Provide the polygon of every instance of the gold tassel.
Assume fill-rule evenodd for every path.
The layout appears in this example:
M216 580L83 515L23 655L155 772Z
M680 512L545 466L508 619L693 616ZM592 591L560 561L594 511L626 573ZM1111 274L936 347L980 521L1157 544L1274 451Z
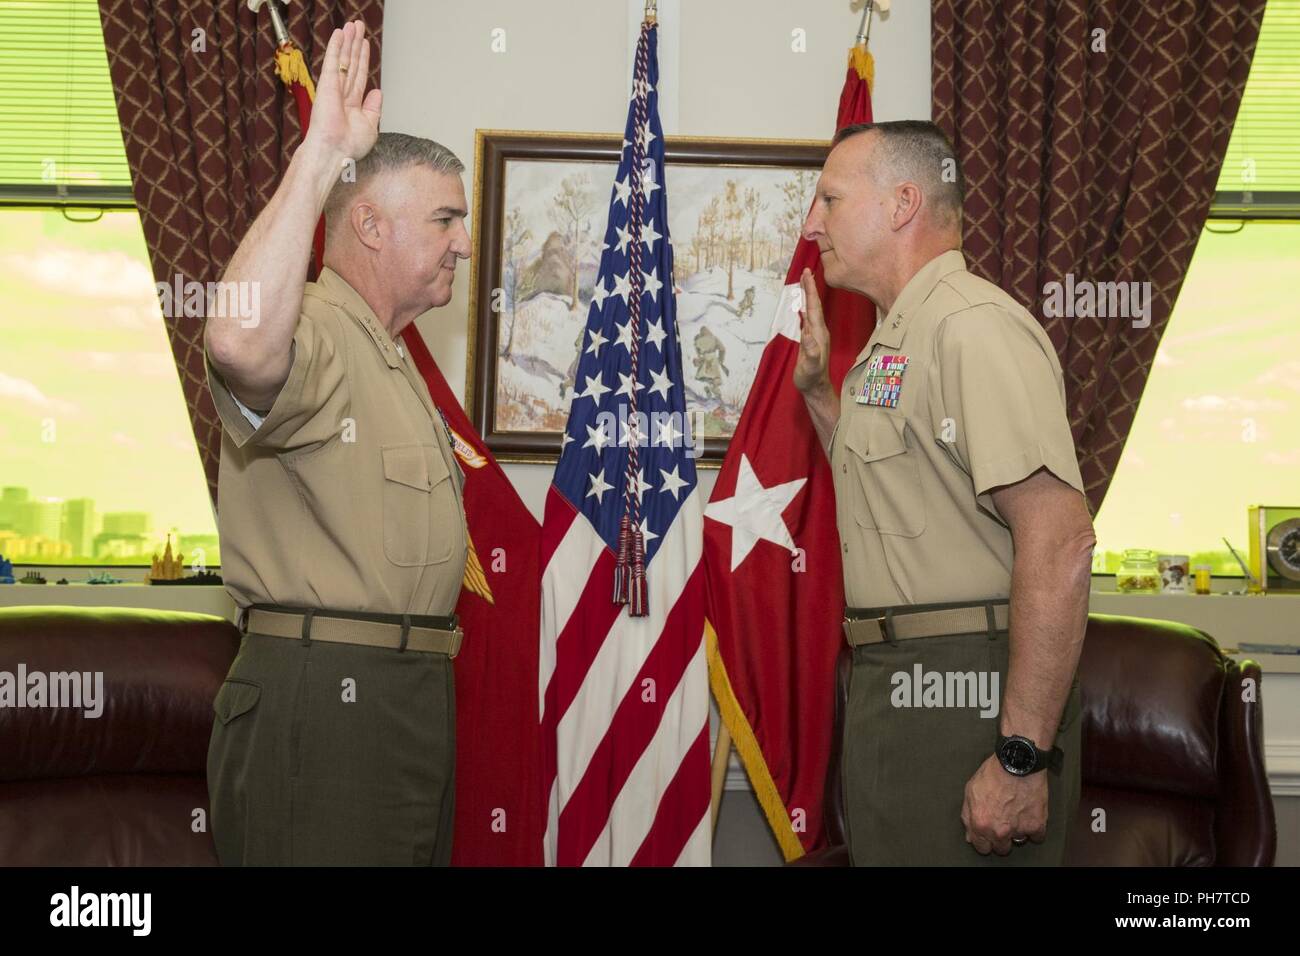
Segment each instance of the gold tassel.
M874 58L865 45L859 43L854 45L849 52L849 63L856 71L860 79L866 82L869 92L874 93Z
M300 50L290 45L276 50L275 57L276 68L279 76L287 86L296 81L302 84L306 90L310 99L314 101L315 93L315 87Z

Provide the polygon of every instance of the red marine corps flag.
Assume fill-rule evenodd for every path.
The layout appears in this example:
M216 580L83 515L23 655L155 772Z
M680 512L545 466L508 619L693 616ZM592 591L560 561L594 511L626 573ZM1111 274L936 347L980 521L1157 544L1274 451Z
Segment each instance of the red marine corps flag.
M467 565L456 611L466 638L455 662L457 748L453 866L541 866L544 817L538 708L539 549L541 529L469 421L431 355L414 323L401 334L442 418L463 473L468 545ZM277 37L276 70L294 95L303 133L308 129L315 90L309 72L274 3L247 0L254 12L266 5ZM324 217L317 223L309 272L313 279L321 266L324 244Z
M464 500L470 548L462 589L456 608L466 639L455 661L456 727L457 731L455 824L452 866L540 866L543 861L544 804L538 686L540 598L539 548L542 530L470 422L413 323L401 334L447 425L455 452L465 477Z
M792 378L800 347L802 297L799 282L805 267L813 271L831 339L830 376L836 390L875 326L874 306L862 296L825 287L817 244L801 239L794 252L785 285L749 396L705 512L705 553L710 681L725 726L718 743L724 758L731 735L760 803L787 861L824 844L822 804L830 748L835 659L842 643L843 588L830 465ZM853 49L838 111L837 128L871 120L872 60L862 37Z

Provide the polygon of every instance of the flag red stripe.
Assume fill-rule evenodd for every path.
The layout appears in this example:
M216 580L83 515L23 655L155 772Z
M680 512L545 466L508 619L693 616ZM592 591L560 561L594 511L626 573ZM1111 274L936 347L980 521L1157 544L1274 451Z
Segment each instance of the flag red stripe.
M631 862L630 866L671 866L675 864L685 846L702 819L709 813L711 796L709 782L710 757L709 752L709 730L707 722L685 756L676 774L663 795L651 829Z
M542 790L549 794L558 769L555 747L555 730L581 684L581 678L586 675L586 666L572 687L564 679L572 670L568 662L569 646L579 640L582 634L572 635L580 626L607 635L623 607L610 600L610 581L614 580L614 555L605 550L595 565L576 605L555 642L556 665L542 697L542 740L547 744L542 759Z
M551 713L552 699L556 707L554 714L556 720L566 712L581 686L587 672L625 606L612 601L612 584L616 560L612 552L604 550L588 576L579 601L556 639L556 667L547 686L547 714Z
M657 731L667 705L701 643L684 630L688 627L697 627L703 615L704 567L699 563L664 622L662 632L623 697L600 743L595 749L580 782L569 797L560 815L559 865L581 865L604 828L612 806L627 779ZM655 703L643 701L643 680L654 680Z

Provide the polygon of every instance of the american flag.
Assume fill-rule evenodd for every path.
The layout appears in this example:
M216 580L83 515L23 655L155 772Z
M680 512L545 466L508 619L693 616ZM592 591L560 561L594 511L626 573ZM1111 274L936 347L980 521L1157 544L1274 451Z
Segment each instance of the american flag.
M637 48L633 90L599 268L588 312L563 449L546 502L542 536L543 593L539 680L549 805L544 858L551 865L706 865L710 863L708 681L703 634L702 510L686 415L664 182L664 143L657 108L657 27L644 23Z

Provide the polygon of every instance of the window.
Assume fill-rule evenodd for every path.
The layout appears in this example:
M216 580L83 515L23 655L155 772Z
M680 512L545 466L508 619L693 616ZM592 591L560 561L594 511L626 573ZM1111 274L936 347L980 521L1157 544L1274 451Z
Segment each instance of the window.
M1300 0L1269 0L1251 67L1251 72L1234 127L1218 185L1213 217L1300 218Z
M1125 548L1149 548L1160 553L1189 554L1193 563L1210 563L1215 574L1241 575L1240 568L1222 542L1225 536L1244 557L1248 504L1300 505L1300 329L1296 309L1295 277L1300 268L1300 223L1255 222L1233 224L1211 221L1201 238L1160 347L1120 462L1096 520L1098 541L1096 570L1113 574Z
M1115 476L1095 522L1099 541L1093 570L1113 574L1126 547L1189 555L1193 564L1209 563L1215 574L1241 576L1241 569L1223 542L1225 536L1245 558L1248 505L1300 505L1300 337L1295 288L1300 266L1300 0L1269 0L1248 84L1220 179L1219 193L1165 332Z
M157 298L138 217L134 209L95 0L47 0L38 4L0 0L0 404L0 554L17 564L147 565L170 537L173 552L190 564L220 565L215 522Z

